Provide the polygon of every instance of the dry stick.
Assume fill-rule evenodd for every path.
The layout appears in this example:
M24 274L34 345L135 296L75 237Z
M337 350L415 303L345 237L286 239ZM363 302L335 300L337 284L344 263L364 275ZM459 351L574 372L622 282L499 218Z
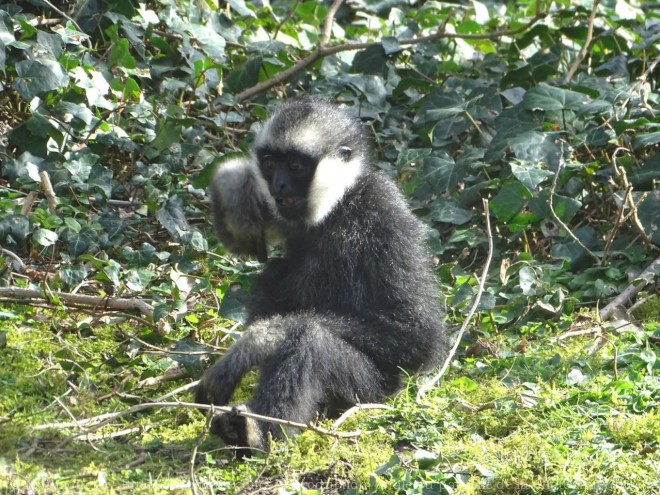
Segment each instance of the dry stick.
M66 304L72 304L89 307L123 311L128 310L138 310L144 315L150 318L153 316L153 307L149 304L142 300L138 299L113 298L56 292L52 292L51 295ZM29 304L29 300L43 300L50 302L52 299L39 290L10 287L8 288L0 288L0 297L7 297L19 300L25 304Z
M474 302L459 331L454 344L444 363L438 373L431 379L421 386L416 397L417 403L420 403L425 394L438 383L452 362L462 339L464 333L479 304L485 285L493 254L493 239L490 222L489 209L489 204L487 199L483 199L484 214L486 221L486 230L488 242L488 252L486 261L484 265L481 277L479 281L478 290Z
M41 171L39 175L41 179L41 184L45 194L48 208L50 214L56 217L57 211L56 207L57 205L57 198L55 194L48 174L46 171Z
M334 19L339 8L343 2L343 0L334 0L329 9L324 21L324 25L321 38L319 44L320 47L326 47L330 40L332 32L332 27L334 23Z
M594 23L597 10L601 0L595 0L593 6L589 19L587 35L582 47L576 59L571 66L563 81L564 85L568 84L586 56L592 40Z
M0 255L3 255L12 259L13 260L20 266L21 270L25 268L25 265L21 258L11 251L8 250L4 248L0 248Z
M646 286L655 274L657 269L660 268L660 257L658 257L646 268L642 271L628 287L611 302L599 311L599 317L603 320L608 320L613 316L617 309L623 308L639 291Z
M287 14L278 24L275 29L271 39L275 40L284 24L289 21L295 12L299 5L301 0L295 0L294 4L291 8Z
M178 402L154 402L134 405L124 410L112 413L107 413L94 417L67 423L54 423L32 427L33 430L58 429L76 427L87 427L86 431L80 432L71 436L67 440L91 433L121 417L133 414L144 410L158 408L172 408L193 409L235 414L259 421L305 430L311 430L317 433L338 438L349 438L358 436L363 433L359 430L348 432L338 432L313 425L276 418L239 410L228 406L218 406L176 401Z
M340 52L366 49L380 44L380 42L358 43L349 43L332 46L327 46L337 8L343 1L335 0L328 12L324 24L323 36L316 50L287 69L267 80L243 91L235 96L235 100L239 103L256 95L264 92L288 80L320 59ZM520 33L528 29L538 21L546 16L547 12L540 12L540 2L537 1L537 14L527 23L519 28L480 35L476 35L453 33L446 33L444 29L445 22L437 32L431 35L409 39L399 40L399 45L413 45L445 39L493 39Z
M630 151L625 148L619 146L613 153L611 161L613 169L620 180L626 192L622 202L622 209L627 202L631 212L626 216L626 220L632 217L632 223L634 228L643 239L644 243L648 246L652 246L653 244L649 236L645 231L638 216L638 205L643 201L642 197L636 204L631 195L633 188L629 181L625 167L619 166L616 162L617 153L620 151Z
M553 199L556 189L559 175L562 169L560 160L557 165L557 169L554 175L550 191L548 203L550 211L554 219L580 247L586 251L595 261L599 267L601 264L601 260L573 233L567 224L566 224L559 218L554 209Z
M352 407L343 413L332 425L331 430L335 430L349 418L349 417L362 410L371 409L376 409L393 410L394 408L388 405L384 404L372 403L374 404L358 404Z
M38 198L38 191L31 191L26 197L21 208L21 214L27 217L31 209L33 204Z

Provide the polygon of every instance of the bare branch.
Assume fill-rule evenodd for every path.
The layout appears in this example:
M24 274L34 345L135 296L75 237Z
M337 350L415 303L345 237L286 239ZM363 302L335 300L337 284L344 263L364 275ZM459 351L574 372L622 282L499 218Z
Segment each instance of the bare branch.
M493 239L490 222L489 208L488 199L483 199L484 214L486 222L486 231L488 242L488 253L479 282L477 294L468 314L465 318L456 338L455 342L439 372L427 382L420 387L416 399L417 403L421 402L426 393L438 383L452 362L459 346L466 329L476 311L483 293L489 269L493 255Z
M645 269L639 274L631 284L612 301L606 306L600 310L599 315L602 320L609 320L614 315L617 310L622 308L639 292L652 280L658 267L660 267L660 257L658 257Z
M335 16L337 11L343 2L343 0L334 0L327 13L324 23L321 39L319 45L322 49L329 43L332 32L332 28L334 21Z
M149 409L174 408L203 410L224 413L231 413L255 420L303 430L310 430L320 434L327 435L337 438L349 438L362 435L362 431L358 430L349 432L337 432L332 429L325 429L312 424L307 424L261 415L246 411L237 410L229 406L218 406L185 402L152 402L135 405L117 412L104 414L90 418L78 420L74 422L45 424L32 427L33 430L73 428L84 428L83 430L69 437L65 441L76 439L83 435L87 435L107 425L116 419Z
M592 41L594 24L596 15L600 0L595 0L591 12L588 23L588 28L586 38L580 51L577 57L569 69L563 81L564 85L568 84L586 56Z
M41 181L41 185L44 191L48 208L49 213L54 216L58 215L57 214L57 198L54 192L48 173L45 171L41 171L39 174Z
M0 297L6 297L15 299L25 304L30 304L30 300L46 301L50 302L52 298L56 298L64 304L68 304L105 310L113 310L122 311L137 310L144 315L150 318L153 316L153 307L145 301L138 299L115 298L94 296L57 292L53 292L48 295L39 290L10 287L6 288L0 288Z
M380 45L380 42L358 43L348 43L332 46L326 46L330 41L325 39L326 34L330 36L332 24L336 10L343 1L336 0L329 10L324 23L324 29L323 36L316 50L287 69L278 73L271 78L241 92L234 97L238 103L242 102L268 90L288 80L301 71L323 58L344 51L362 50L374 46ZM480 35L474 34L446 33L444 22L436 32L428 36L399 40L399 45L407 46L436 41L443 39L496 39L501 37L514 35L525 31L548 14L537 10L537 14L528 22L519 28Z

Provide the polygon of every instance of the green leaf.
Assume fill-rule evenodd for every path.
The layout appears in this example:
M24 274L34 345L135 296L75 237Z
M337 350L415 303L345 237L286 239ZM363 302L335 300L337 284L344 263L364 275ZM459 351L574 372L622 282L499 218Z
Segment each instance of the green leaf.
M108 65L111 67L116 66L128 69L134 69L137 67L137 63L134 57L130 53L130 47L129 40L125 38L118 39L111 49L108 55Z
M528 90L523 98L524 107L529 110L536 111L557 111L572 110L577 111L581 110L583 106L591 101L585 94L552 86L542 83Z
M529 191L522 183L517 182L504 185L497 194L490 200L490 208L500 221L509 222L513 220L516 215L520 213L532 196Z
M539 184L540 184L548 178L553 176L553 173L546 169L542 169L539 163L518 161L511 161L510 165L513 175L530 190L535 190Z
M57 242L58 238L57 233L51 230L47 229L39 229L34 232L33 236L33 240L38 244L45 247L53 245Z
M259 82L259 74L263 63L263 59L260 55L249 60L247 63L240 67L229 72L224 81L227 90L233 93L237 93L255 85Z
M180 119L164 118L166 119L160 119L157 123L156 136L151 144L157 151L162 151L179 142L182 128L182 123Z
M244 0L229 0L229 6L236 12L241 16L246 17L252 17L256 18L256 14L247 6Z
M650 132L652 133L643 134L635 136L633 143L633 148L636 150L641 150L660 143L660 132Z
M173 349L176 352L168 353L168 357L182 366L192 377L197 378L201 376L208 366L209 355L213 355L214 349L200 344L188 339L184 339L177 342Z
M42 60L25 60L18 62L15 67L18 76L14 82L13 87L23 98L29 101L35 97L46 92L63 88L68 85L69 78L59 63L53 60L46 59Z
M353 60L352 67L355 71L367 74L381 75L386 73L387 69L387 58L383 46L376 44L357 52Z
M247 303L249 299L249 293L246 289L244 283L234 283L225 291L219 310L219 314L225 318L244 324L246 323L248 316L247 307ZM241 280L249 283L243 276Z
M62 281L66 286L70 288L75 287L87 278L88 272L84 265L80 264L76 264L69 267L65 267L60 270L60 277Z
M139 268L137 269L134 268L126 270L123 279L125 284L128 289L137 292L145 290L155 275L154 271L143 268Z
M178 239L181 234L188 231L189 227L183 209L183 204L181 198L174 196L166 201L164 205L160 208L156 214L156 218L164 228L166 228L173 237Z
M408 149L402 150L399 154L397 158L396 165L397 170L401 170L406 167L412 164L414 165L418 165L420 161L427 157L431 154L432 150L431 148L419 148L417 149Z
M439 222L451 223L457 225L461 225L469 222L472 218L472 212L458 207L455 200L451 199L439 199L434 201L429 205L432 219Z

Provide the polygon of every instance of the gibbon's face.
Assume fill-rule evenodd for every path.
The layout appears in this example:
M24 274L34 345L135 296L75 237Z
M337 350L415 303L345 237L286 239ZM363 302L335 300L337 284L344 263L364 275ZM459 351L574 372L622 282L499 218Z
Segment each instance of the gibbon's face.
M275 200L279 213L287 220L298 220L306 217L308 210L308 200L310 188L319 160L313 156L299 150L292 149L284 151L267 148L257 148L257 156L260 170L263 176L268 183L270 192Z
M311 98L290 101L280 106L271 118L267 120L255 137L254 152L262 175L269 185L269 191L275 200L280 214L286 219L312 226L321 224L334 209L346 192L366 170L368 142L361 124L336 106L321 100Z

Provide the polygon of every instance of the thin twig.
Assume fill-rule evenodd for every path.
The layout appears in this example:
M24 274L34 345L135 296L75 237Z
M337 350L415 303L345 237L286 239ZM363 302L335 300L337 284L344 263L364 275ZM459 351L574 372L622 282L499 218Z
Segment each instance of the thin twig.
M290 9L286 16L279 22L274 31L271 39L275 40L284 24L290 20L299 5L301 0L295 0L294 5Z
M572 231L567 224L562 221L556 213L554 209L553 199L556 191L559 176L562 169L561 162L561 158L557 164L557 169L554 175L552 184L549 193L549 197L548 201L549 209L554 219L566 232L572 239L594 259L597 265L601 264L601 259L589 249Z
M351 416L360 411L368 409L374 409L393 410L394 408L390 406L385 404L380 404L374 403L372 404L358 404L352 407L343 413L332 425L331 430L336 430L342 424Z
M486 222L486 231L488 242L488 251L487 256L479 282L477 294L468 314L465 318L456 338L455 342L439 372L427 382L420 387L416 399L418 404L426 393L438 383L450 365L453 360L462 339L463 335L477 308L484 290L486 280L493 255L493 239L490 222L489 208L488 199L483 199L484 214Z
M331 429L322 428L313 424L307 424L261 415L227 406L218 406L176 401L178 402L153 402L135 405L123 410L112 413L107 413L90 418L78 420L74 423L54 423L32 427L33 430L58 429L77 427L85 427L85 430L71 436L67 440L72 440L82 435L91 433L107 425L118 418L134 414L143 410L169 408L192 409L211 411L215 413L231 413L255 420L302 430L310 430L320 434L327 435L338 438L349 438L361 435L362 431L358 430L349 432L337 432Z
M591 12L588 23L588 28L586 38L578 55L569 69L563 81L564 85L568 84L586 56L592 41L595 18L600 1L601 0L595 0Z
M14 253L4 248L0 248L0 254L10 258L16 262L17 262L21 269L21 270L26 267L23 261Z

